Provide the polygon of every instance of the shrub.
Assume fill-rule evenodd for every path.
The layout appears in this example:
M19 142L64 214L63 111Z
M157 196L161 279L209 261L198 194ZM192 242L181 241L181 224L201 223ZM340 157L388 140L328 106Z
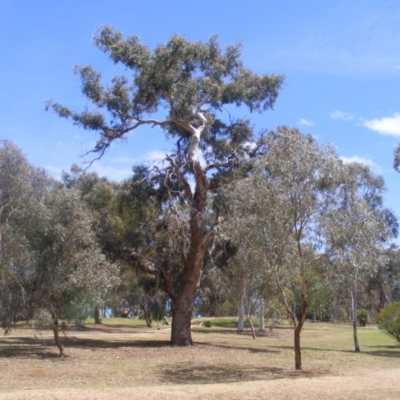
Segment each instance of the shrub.
M357 320L359 324L361 327L365 327L368 321L368 314L367 310L363 309L359 309L358 311L357 309Z
M393 302L384 308L381 312L377 314L376 318L378 323L379 328L383 330L388 334L394 338L400 343L400 302Z
M204 326L210 328L212 325L210 320L207 320L204 322Z

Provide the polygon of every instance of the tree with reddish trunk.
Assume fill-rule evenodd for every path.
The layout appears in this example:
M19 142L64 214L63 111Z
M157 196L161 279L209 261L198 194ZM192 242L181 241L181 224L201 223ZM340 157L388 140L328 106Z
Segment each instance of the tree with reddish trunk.
M175 345L191 345L191 319L206 257L216 233L215 226L207 217L207 205L209 194L223 184L240 157L258 151L249 145L254 139L249 120L227 118L229 105L248 107L249 111L265 111L273 106L283 80L281 75L258 75L245 68L240 60L240 45L228 46L225 51L220 50L216 37L211 37L207 43L189 42L176 34L164 45L157 45L152 52L135 35L124 39L120 33L110 26L105 26L95 34L95 44L116 63L120 63L133 73L132 83L124 76L113 78L110 88L101 84L101 75L89 66L79 66L75 68L82 81L82 92L94 105L93 111L77 113L62 105L52 102L47 105L59 115L86 129L98 132L99 138L93 152L100 158L112 143L145 126L158 127L164 130L169 138L176 138L176 146L166 157L162 166L135 168L131 195L139 201L152 203L157 214L155 219L143 219L132 228L133 235L127 240L115 240L104 245L107 249L130 265L153 277L155 287L165 291L172 300L172 322L171 343ZM199 152L203 155L204 163L200 163ZM142 240L144 235L150 239L144 244ZM154 115L161 115L163 110L165 115L156 119ZM159 246L162 241L167 247Z

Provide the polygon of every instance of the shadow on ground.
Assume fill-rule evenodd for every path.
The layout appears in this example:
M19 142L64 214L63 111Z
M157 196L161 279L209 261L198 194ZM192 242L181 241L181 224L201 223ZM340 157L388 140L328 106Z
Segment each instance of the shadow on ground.
M170 369L165 369L161 371L162 379L172 384L190 384L233 383L262 380L269 380L289 378L295 379L298 378L311 378L327 374L330 371L298 371L267 367L254 367L246 365L227 365L221 366L204 366L200 365L195 368L190 368L183 366L176 366Z

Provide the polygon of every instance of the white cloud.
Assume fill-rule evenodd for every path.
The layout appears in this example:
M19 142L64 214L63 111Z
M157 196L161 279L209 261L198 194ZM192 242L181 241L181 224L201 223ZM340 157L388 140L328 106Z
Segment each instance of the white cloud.
M101 177L106 177L112 181L121 181L130 178L133 174L131 167L123 168L118 168L107 165L103 165L101 162L95 161L90 168L90 172L95 172Z
M166 156L166 152L161 151L157 150L147 152L144 158L145 160L150 161L159 161L164 160Z
M53 166L45 166L44 168L47 173L52 177L59 181L61 180L61 172L63 171L62 168L57 167Z
M338 110L336 110L330 114L330 117L333 119L338 119L345 120L349 121L354 119L354 116L350 113L345 112Z
M310 121L304 118L302 118L299 120L299 124L302 125L309 126L313 126L316 124L312 121Z
M364 157L356 156L350 157L340 156L340 159L346 164L355 162L357 163L366 165L371 167L375 166L375 163L370 159Z
M356 163L362 164L367 166L376 173L381 175L385 172L383 168L378 164L374 162L371 158L360 156L354 156L350 157L340 156L340 159L346 164L355 162Z
M136 164L142 163L145 162L151 162L149 163L158 162L164 160L166 156L166 152L160 151L158 150L154 150L149 152L140 157L134 158L124 156L116 157L112 159L112 163L119 164L126 164L132 166Z
M400 136L400 113L396 113L389 117L378 118L369 120L364 120L362 123L363 126L380 134L384 135L388 135L398 137Z

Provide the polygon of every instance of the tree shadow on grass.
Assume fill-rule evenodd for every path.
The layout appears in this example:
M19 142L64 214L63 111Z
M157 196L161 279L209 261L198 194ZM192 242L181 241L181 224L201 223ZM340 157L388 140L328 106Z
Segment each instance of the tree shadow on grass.
M263 354L272 353L276 353L281 351L277 350L274 346L273 350L271 347L264 347L256 348L249 346L237 345L233 345L218 343L196 342L195 345L198 344L203 346L207 346L211 348L217 348L232 349L240 351L240 350L249 352L258 353L265 353Z
M50 337L42 338L13 337L11 338L0 339L0 357L31 358L48 358L59 357L57 348L54 343L54 339ZM112 341L108 339L94 339L74 337L62 337L61 342L64 346L68 357L68 349L79 348L93 350L101 349L135 348L155 348L171 347L170 341L150 340L122 340Z
M194 367L180 366L179 365L169 369L164 369L161 371L162 379L171 384L189 384L232 383L262 380L271 380L289 378L295 379L298 378L311 378L327 374L329 371L303 371L287 370L279 368L242 365L232 365L226 364L222 366L220 365L198 365Z
M352 354L363 356L361 355L367 355L384 357L395 358L400 358L400 348L399 346L394 346L388 345L386 346L361 346L361 352L355 352L354 350L344 349L315 348L307 346L302 346L300 351L306 351L327 352L336 352ZM277 349L288 350L293 350L293 346L279 345L281 346L273 346ZM388 350L364 350L369 347L375 348L380 347ZM399 350L398 352L389 349L395 349Z
M35 337L11 337L0 339L0 357L31 358L48 358L59 357L58 350L55 345L52 337ZM74 336L66 336L61 338L62 343L68 357L68 349L83 349L95 351L99 349L119 349L126 348L149 349L174 348L171 344L169 340L111 340L106 337L104 339L100 338L85 338ZM266 353L276 353L278 350L265 347L255 348L251 346L241 345L232 345L220 343L195 342L193 347L200 346L209 347L210 349L214 348L233 349L239 351L268 354Z
M40 359L59 358L59 354L54 344L54 351L51 351L49 347L49 340L21 337L22 338L14 338L0 339L0 358L13 358L11 357L19 358Z

